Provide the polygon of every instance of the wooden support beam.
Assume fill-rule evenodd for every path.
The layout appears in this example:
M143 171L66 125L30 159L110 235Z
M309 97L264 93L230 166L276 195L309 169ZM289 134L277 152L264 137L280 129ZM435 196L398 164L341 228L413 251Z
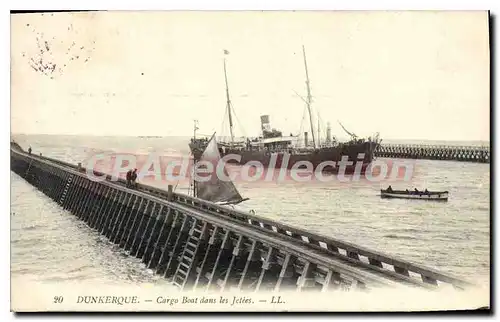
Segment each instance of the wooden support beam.
M314 285L315 283L313 272L316 268L316 265L307 261L306 260L302 273L297 282L297 291L301 291Z
M248 254L247 260L245 266L243 270L242 275L238 284L238 289L242 289L243 285L246 281L248 278L249 270L251 263L257 259L261 260L260 259L260 255L259 254L258 256L260 243L254 240L252 240L252 245Z
M125 193L125 198L126 202L123 207L120 211L119 215L116 219L115 225L114 226L111 231L110 236L110 240L113 242L117 244L120 233L121 229L126 222L126 220L131 210L130 209L134 207L135 202L137 201L137 197L134 195L130 195L132 194Z
M258 282L254 291L256 292L260 290L262 284L272 264L276 263L276 255L277 251L276 249L272 247L268 247L268 249L266 257L263 263L262 264L262 269L259 278ZM279 279L279 274L278 277Z
M175 216L174 212L172 208L164 207L160 213L157 219L157 225L161 225L156 239L151 239L152 246L153 248L149 259L147 263L147 267L151 269L156 269L157 265L158 264L163 253L164 246L168 237L168 234L173 221L175 220ZM163 212L166 212L165 216L162 216ZM151 247L151 246L148 246L148 250Z
M233 250L231 259L222 283L221 288L222 292L224 290L231 275L233 266L236 259L240 254L241 248L243 245L244 238L243 235L238 235L238 239L236 244Z
M164 277L169 278L170 276L171 271L174 267L173 263L176 262L175 258L177 255L178 251L180 247L180 242L182 239L182 233L184 232L190 221L192 221L192 217L191 217L187 215L183 214L183 219L182 224L177 233L175 240L175 242L172 248L169 252L169 259L165 269Z
M144 213L138 226L137 227L137 233L132 244L131 249L131 255L136 257L144 239L145 234L148 233L147 229L150 222L157 206L156 202L151 201L145 209Z
M153 201L147 200L146 204L143 211L140 212L137 221L136 225L132 225L132 233L130 245L130 254L131 256L135 256L135 245L136 245L138 241L136 240L142 236L143 232L142 228L141 228L145 219L145 218L149 218L149 213L148 215L149 208Z
M338 288L340 284L341 277L339 273L334 271L331 269L328 271L323 283L322 292L325 292L334 289L338 289Z
M125 227L125 229L124 233L120 242L120 247L128 248L127 247L128 243L133 230L132 228L139 215L141 211L142 206L144 203L144 198L141 197L138 205L137 209L133 209Z
M206 286L206 290L208 290L213 282L214 276L217 271L219 262L221 258L222 253L223 253L225 248L226 248L230 238L230 231L226 230L225 233L224 237L221 244L218 254L209 278L208 282Z
M163 274L164 272L163 264L167 262L169 259L169 250L170 252L169 244L172 240L176 240L175 239L176 222L180 219L184 223L187 219L187 217L177 211L173 211L174 218L173 219L171 226L169 227L167 236L164 244L161 250L161 254L156 268L156 272L159 274Z
M139 240L136 252L134 256L141 258L145 252L145 248L148 246L149 240L154 233L154 226L156 223L156 219L157 215L156 213L161 207L161 205L154 203L152 207L151 212L147 215L148 219L144 226L142 235Z
M294 270L292 257L289 253L285 253L285 257L284 257L281 270L276 284L274 289L275 291L279 291L284 278L289 274L291 274Z
M122 217L123 209L127 206L126 202L128 198L128 194L126 191L122 191L121 193L120 191L117 201L117 208L114 215L105 223L105 225L101 231L104 235L110 238L114 229L119 223Z
M151 217L152 223L153 225L151 229L151 233L146 233L145 237L146 239L146 244L143 257L143 262L148 266L150 260L155 247L155 241L159 239L161 231L163 221L165 219L163 215L164 205L160 205L156 215Z
M199 283L201 278L203 278L206 272L207 261L209 254L211 254L213 246L215 242L215 237L218 233L219 228L216 226L213 227L212 234L208 241L207 248L203 257L203 259L200 266L196 268L197 274L194 285L193 284L193 289L196 289Z

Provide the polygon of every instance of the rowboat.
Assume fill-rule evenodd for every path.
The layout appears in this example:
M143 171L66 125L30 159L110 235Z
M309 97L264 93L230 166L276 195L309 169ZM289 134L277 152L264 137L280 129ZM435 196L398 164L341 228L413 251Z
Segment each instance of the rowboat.
M420 200L441 201L448 201L448 191L426 191L428 192L421 191L417 192L413 191L393 190L389 191L386 189L381 189L381 197L384 198L412 199Z

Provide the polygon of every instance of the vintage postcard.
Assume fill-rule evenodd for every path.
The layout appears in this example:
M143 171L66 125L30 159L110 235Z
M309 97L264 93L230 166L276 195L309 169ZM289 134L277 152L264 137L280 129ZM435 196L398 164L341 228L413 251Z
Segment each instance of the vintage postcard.
M11 215L11 310L16 312L97 311L340 312L490 310L490 14L484 11L91 11L11 13L11 132L10 153Z

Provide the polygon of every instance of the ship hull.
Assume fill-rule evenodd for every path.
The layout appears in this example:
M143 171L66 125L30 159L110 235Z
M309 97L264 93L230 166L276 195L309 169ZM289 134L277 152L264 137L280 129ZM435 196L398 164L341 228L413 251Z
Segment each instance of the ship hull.
M265 168L285 168L290 169L298 163L308 162L313 165L313 170L316 170L320 164L328 161L332 161L337 163L345 156L354 164L345 166L345 174L354 173L356 164L362 163L360 171L364 173L368 166L373 160L374 151L376 146L374 142L364 142L362 143L344 144L334 147L323 148L313 151L300 153L296 150L290 150L286 152L276 152L262 151L242 150L220 149L221 156L227 156L232 155L241 157L240 161L233 159L228 159L226 163L243 165L252 162L258 162ZM203 151L203 147L192 143L191 142L190 147L195 159L199 159L201 155L200 151ZM333 167L328 165L322 168L323 172L338 173L340 166Z

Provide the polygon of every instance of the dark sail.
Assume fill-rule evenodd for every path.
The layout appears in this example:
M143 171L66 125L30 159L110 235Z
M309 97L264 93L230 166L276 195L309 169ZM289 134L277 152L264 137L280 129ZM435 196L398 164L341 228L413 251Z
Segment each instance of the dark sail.
M232 181L228 180L227 181L219 179L216 172L216 168L218 163L221 159L216 140L214 135L209 142L198 162L203 161L210 162L213 166L213 172L209 174L198 174L199 177L203 177L204 175L211 176L210 180L202 183L199 179L196 183L196 197L209 201L227 204L236 204L248 199L243 199L238 191ZM225 166L223 170L226 177L229 177Z

